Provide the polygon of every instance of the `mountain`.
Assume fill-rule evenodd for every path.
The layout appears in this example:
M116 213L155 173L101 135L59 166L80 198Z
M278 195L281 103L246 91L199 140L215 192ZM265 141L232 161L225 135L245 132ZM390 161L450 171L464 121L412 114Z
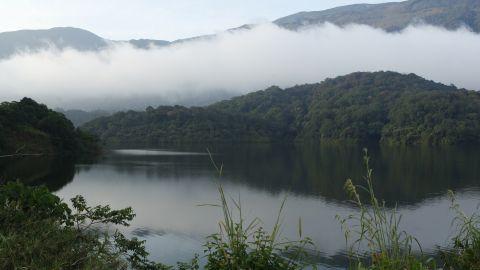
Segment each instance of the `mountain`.
M409 0L409 1L378 4L359 4L339 7L322 11L301 12L275 20L274 23L281 27L292 30L297 30L303 27L329 22L341 26L349 24L363 24L391 31L401 30L409 25L421 22L450 29L455 29L462 26L466 26L476 32L480 32L480 0ZM59 27L45 30L24 30L0 33L0 58L8 58L17 52L28 51L38 51L53 46L60 49L71 48L81 51L98 51L114 44L128 44L141 49L148 49L153 46L159 47L198 40L213 38L217 35L206 35L172 41L149 39L135 39L124 41L107 40L86 30L70 27ZM252 29L254 25L246 24L226 31L231 31Z
M156 108L149 107L146 111L140 112L131 111L118 113L108 117L102 117L87 123L80 128L86 131L98 135L104 143L111 146L129 144L156 144L182 142L296 142L300 141L327 142L370 142L407 145L414 144L440 145L447 144L480 143L480 93L457 88L426 80L414 74L402 74L391 72L363 73L361 72L326 80L318 84L307 84L284 89L273 87L204 107L163 106Z
M51 47L61 50L68 48L74 49L80 51L99 51L115 44L129 44L140 49L147 49L153 46L166 46L170 44L170 41L149 39L134 39L126 41L115 41L102 38L86 30L72 27L58 27L44 30L23 30L0 33L0 58L7 58L18 52L36 52L47 49Z
M46 30L24 30L0 33L0 58L5 58L17 53L15 52L30 51L35 52L49 48L50 46L54 46L59 49L71 48L80 51L94 51L99 50L108 46L107 41L100 37L92 33L82 29L67 27L59 27Z
M389 31L398 31L403 29L412 24L423 23L439 26L449 29L456 29L462 26L466 26L477 33L480 32L480 0L409 0L409 1L378 4L359 4L339 7L322 11L302 12L278 19L274 23L282 27L292 30L297 30L303 27L307 26L320 24L328 22L341 26L352 24L363 24Z

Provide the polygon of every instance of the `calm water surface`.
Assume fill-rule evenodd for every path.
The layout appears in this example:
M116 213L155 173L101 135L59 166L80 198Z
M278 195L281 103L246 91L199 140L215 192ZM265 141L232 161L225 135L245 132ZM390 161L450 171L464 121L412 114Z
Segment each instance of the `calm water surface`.
M172 264L178 261L191 259L193 253L202 253L205 236L216 232L221 215L218 208L198 205L218 202L218 181L215 170L205 150L208 146L216 162L224 164L224 176L221 180L228 194L241 200L246 216L261 218L267 228L271 228L282 200L287 197L283 218L283 236L290 239L296 239L298 219L302 219L304 235L311 236L320 252L318 260L325 268L345 265L344 251L346 246L336 215L346 216L355 210L346 201L343 185L347 178L352 178L355 183L361 184L364 173L361 147L254 145L222 146L210 145L196 145L141 149L122 149L110 151L96 164L75 164L66 160L35 158L8 160L0 162L0 178L6 180L19 179L32 185L45 184L66 200L78 194L84 195L90 204L109 204L116 208L132 206L137 215L131 226L124 231L128 234L146 239L153 259ZM452 234L450 203L446 193L449 188L457 192L459 202L467 213L474 211L480 201L480 153L478 148L397 148L377 147L370 149L377 195L392 206L396 203L403 217L401 226L420 240L425 251L432 252L439 246L445 246Z

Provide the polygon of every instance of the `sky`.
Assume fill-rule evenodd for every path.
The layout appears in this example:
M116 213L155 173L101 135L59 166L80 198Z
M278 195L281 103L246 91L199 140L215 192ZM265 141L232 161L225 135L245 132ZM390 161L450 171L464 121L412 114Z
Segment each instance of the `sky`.
M143 38L172 40L200 35L216 33L226 29L240 26L249 23L261 23L274 20L278 18L302 11L321 10L344 5L360 3L379 3L388 1L376 0L134 0L0 0L0 32L24 29L41 29L62 26L69 26L87 29L107 39L122 40Z

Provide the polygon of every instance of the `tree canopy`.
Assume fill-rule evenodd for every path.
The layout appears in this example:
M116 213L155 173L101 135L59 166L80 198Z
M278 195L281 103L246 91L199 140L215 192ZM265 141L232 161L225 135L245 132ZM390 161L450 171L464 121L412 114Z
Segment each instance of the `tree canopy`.
M90 152L97 152L99 149L95 138L81 130L75 129L72 123L62 114L49 109L46 105L40 104L29 98L24 98L18 102L5 102L0 104L0 153L26 152L31 153L51 154L55 153L73 156L77 156Z
M414 74L403 74L392 72L359 72L333 79L328 79L321 83L300 85L285 89L273 87L203 107L161 106L157 108L150 107L144 112L128 111L97 119L86 124L81 128L100 136L102 140L108 144L178 142L235 141L240 142L293 141L369 141L393 144L428 144L432 145L445 144L476 143L480 142L480 93L445 85L424 79Z

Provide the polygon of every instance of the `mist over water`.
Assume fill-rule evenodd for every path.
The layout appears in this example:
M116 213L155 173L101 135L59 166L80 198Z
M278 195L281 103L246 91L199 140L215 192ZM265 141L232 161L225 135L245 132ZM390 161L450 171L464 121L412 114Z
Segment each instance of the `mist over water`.
M405 73L415 73L428 79L473 90L480 90L480 77L477 72L480 61L480 36L465 29L451 31L431 26L412 26L399 33L389 33L366 26L354 25L342 28L329 24L308 28L295 32L283 29L271 24L262 24L253 29L222 33L212 39L180 43L173 46L143 50L126 45L113 45L108 49L98 52L81 52L73 50L60 51L52 49L38 53L20 53L9 59L0 61L0 100L16 100L26 95L53 107L89 109L142 109L149 105L155 106L168 104L201 105L275 85L287 87L299 84L320 82L325 79L358 71L370 71L389 70Z

